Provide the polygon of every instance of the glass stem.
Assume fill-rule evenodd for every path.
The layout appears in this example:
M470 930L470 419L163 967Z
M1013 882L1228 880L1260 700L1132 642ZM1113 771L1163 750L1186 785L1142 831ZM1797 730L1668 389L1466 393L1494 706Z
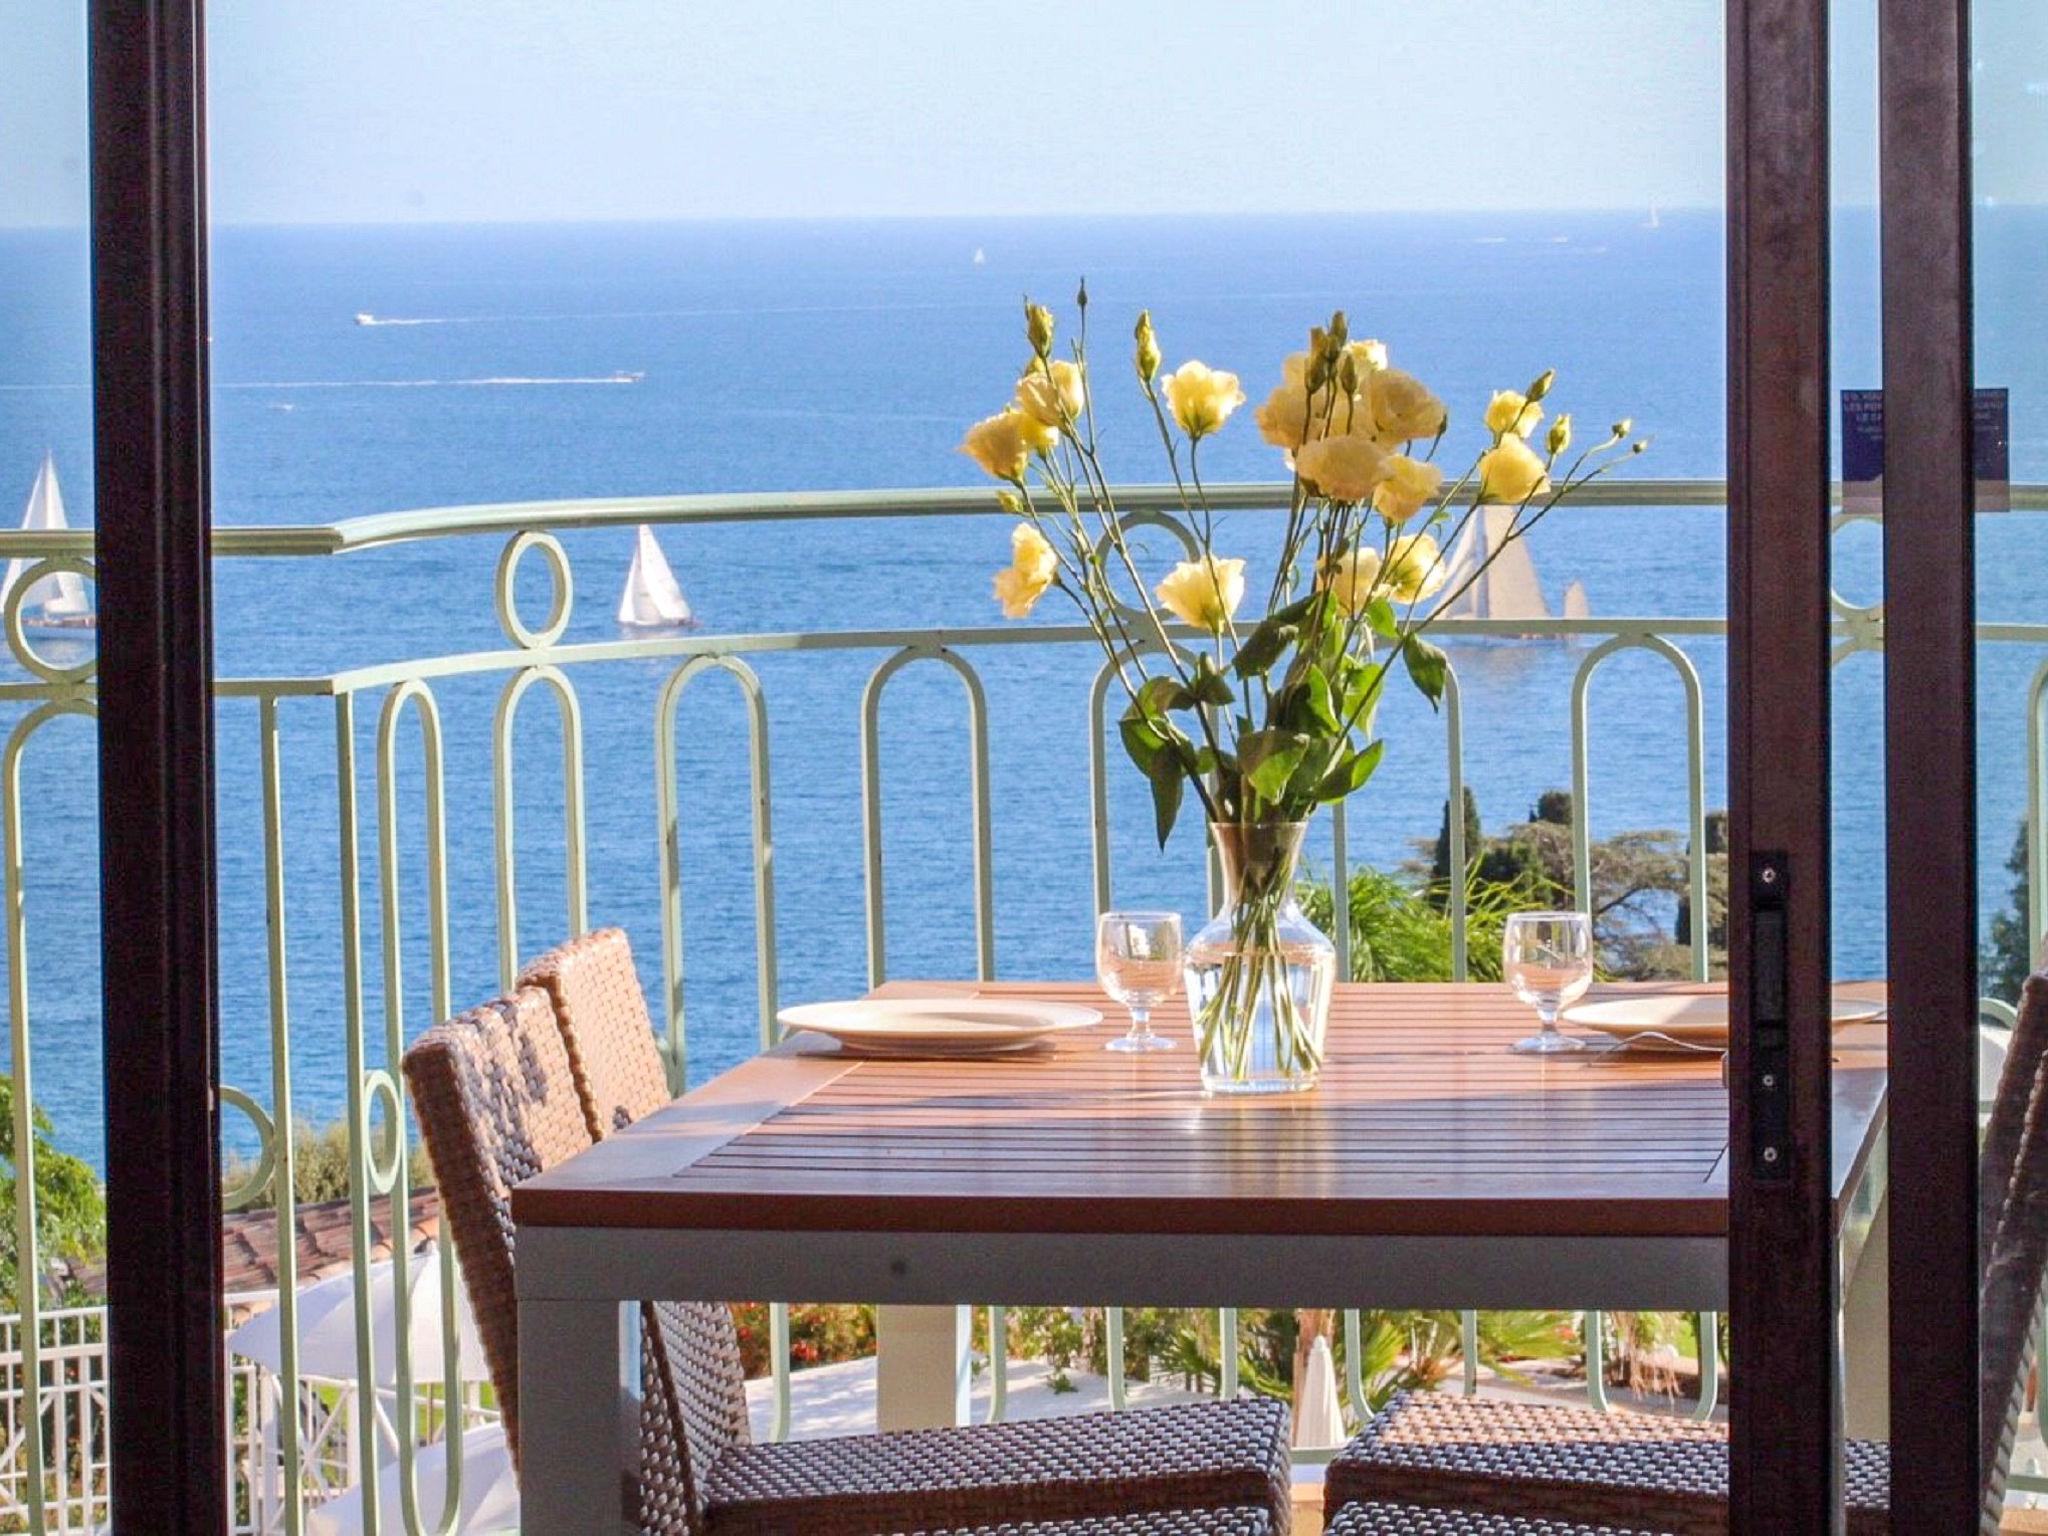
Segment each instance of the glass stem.
M1547 1037L1559 1034L1557 1023L1559 1009L1553 1008L1539 1008L1540 1031L1543 1036Z
M1149 1007L1130 1005L1129 1010L1131 1021L1128 1038L1139 1039L1148 1037L1151 1032L1149 1020Z

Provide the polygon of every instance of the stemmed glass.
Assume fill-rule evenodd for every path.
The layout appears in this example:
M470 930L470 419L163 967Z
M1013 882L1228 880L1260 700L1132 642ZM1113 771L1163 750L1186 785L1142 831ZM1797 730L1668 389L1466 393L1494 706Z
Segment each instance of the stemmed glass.
M1530 912L1513 914L1507 919L1503 945L1503 973L1519 1000L1537 1010L1541 1024L1539 1033L1518 1042L1511 1049L1520 1053L1546 1054L1584 1050L1586 1042L1560 1033L1556 1024L1559 1012L1585 994L1593 977L1592 931L1589 916L1578 912Z
M1179 914L1168 912L1125 911L1103 913L1098 920L1096 951L1097 979L1110 998L1125 1005L1132 1019L1128 1033L1107 1043L1106 1049L1127 1052L1148 1052L1172 1049L1175 1042L1151 1031L1150 1009L1177 994L1181 984L1182 937Z

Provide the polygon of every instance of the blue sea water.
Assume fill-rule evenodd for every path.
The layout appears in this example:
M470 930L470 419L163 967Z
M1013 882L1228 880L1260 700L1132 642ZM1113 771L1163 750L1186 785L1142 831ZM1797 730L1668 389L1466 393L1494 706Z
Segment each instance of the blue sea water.
M1237 371L1260 399L1309 326L1339 305L1452 404L1454 460L1472 448L1486 395L1553 366L1583 439L1623 415L1655 438L1631 476L1719 478L1725 443L1723 228L1718 214L1666 212L1653 228L1637 213L1374 217L219 230L213 248L215 514L221 524L313 523L408 507L584 496L975 484L955 446L964 423L999 406L1023 357L1019 296L1065 303L1086 273L1106 448L1119 479L1164 477L1124 361L1136 309L1151 307L1171 366L1190 355ZM995 623L987 582L1008 551L1001 520L952 517L669 528L663 543L707 629L725 634ZM224 678L279 677L502 645L490 599L500 539L466 537L327 558L222 561L216 667ZM1095 662L1081 649L1010 645L976 652L992 720L996 963L1006 976L1072 975L1084 967L1091 902L1085 692ZM777 924L785 1003L859 991L867 980L858 733L862 684L886 651L825 651L760 657L771 723ZM33 1088L68 1147L102 1158L91 728L60 719L24 755ZM892 681L881 708L888 962L891 974L967 974L974 959L966 707L957 679L925 662ZM755 952L744 708L716 678L689 696L680 731L690 1072L699 1081L755 1048ZM92 517L84 250L77 233L0 231L0 517L53 449L75 522ZM295 1107L314 1121L339 1112L346 1078L335 705L308 697L283 704L288 974ZM654 702L670 665L631 661L576 669L588 771L589 912L632 931L650 987L660 987ZM1530 544L1552 602L1579 579L1597 615L1722 613L1725 521L1719 509L1560 510ZM1569 646L1461 645L1468 776L1490 827L1520 818L1539 791L1569 783ZM256 709L232 699L220 711L224 1079L272 1101ZM1683 697L1665 662L1618 657L1593 684L1593 816L1597 833L1683 824L1685 751ZM491 722L503 676L436 683L446 735L455 999L485 996L497 985ZM2048 480L2042 292L2048 216L2001 209L1979 220L1980 381L2012 388L2014 479ZM365 1014L376 1061L392 997L406 1037L429 1022L418 732L407 722L396 774L402 968L388 986L378 887L374 693L356 709ZM1860 655L1838 670L1836 955L1844 975L1883 969L1879 659ZM558 725L536 691L516 726L520 948L531 952L566 928ZM1393 864L1435 829L1444 797L1443 728L1417 700L1390 710L1387 766L1352 811L1352 855ZM1985 647L1980 731L1985 903L2004 901L2003 860L2024 802L2026 688L2038 647ZM1155 850L1141 785L1113 767L1117 899L1202 907L1198 827ZM1836 385L1878 382L1873 227L1847 214L1837 228ZM2048 622L2038 583L2041 520L2020 514L1979 520L1984 616ZM621 530L566 537L578 580L571 639L607 639L632 540ZM1719 641L1688 640L1704 686L1711 803L1725 798L1724 653ZM1279 476L1247 413L1202 451L1212 483ZM1838 538L1839 590L1861 602L1875 595L1876 537L1856 528ZM1227 515L1223 541L1257 556L1271 524Z

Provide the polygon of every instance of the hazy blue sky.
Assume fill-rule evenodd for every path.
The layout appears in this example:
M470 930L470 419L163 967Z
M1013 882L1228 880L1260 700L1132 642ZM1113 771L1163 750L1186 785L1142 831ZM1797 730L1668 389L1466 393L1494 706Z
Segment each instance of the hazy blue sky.
M1269 211L1714 204L1722 187L1722 48L1720 0L1304 0L1284 8L1254 0L747 0L213 0L210 18L215 217L224 221L547 219L942 213ZM0 0L0 223L70 221L84 210L82 0ZM2013 198L2041 195L2048 92L2004 43L1985 49L1984 87L2034 119L2026 135L2002 132L1978 169ZM1871 48L1867 0L1838 4L1837 135L1844 200L1868 196ZM1986 0L1979 8L2027 20L2036 0Z

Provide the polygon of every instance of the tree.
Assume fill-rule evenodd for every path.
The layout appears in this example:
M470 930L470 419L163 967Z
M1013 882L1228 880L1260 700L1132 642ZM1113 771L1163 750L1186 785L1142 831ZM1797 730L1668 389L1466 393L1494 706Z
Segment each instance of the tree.
M1980 959L1980 988L1983 993L2017 1005L2025 979L2031 969L2034 946L2027 924L2028 892L2027 824L2023 818L2005 867L2013 877L2009 906L1992 917Z
M1462 792L1464 847L1468 868L1483 853L1485 844L1479 808L1471 786L1464 786ZM1430 874L1433 883L1447 887L1450 877L1450 804L1446 800L1441 828L1435 843Z
M35 1257L43 1296L59 1305L86 1300L74 1275L79 1266L97 1263L105 1253L105 1195L90 1165L54 1146L54 1127L40 1106L30 1106L30 1119L35 1211ZM0 1158L0 1308L19 1312L23 1283L18 1224L14 1217L18 1192L18 1170L10 1135ZM14 1078L0 1075L0 1120L11 1126L15 1107Z

